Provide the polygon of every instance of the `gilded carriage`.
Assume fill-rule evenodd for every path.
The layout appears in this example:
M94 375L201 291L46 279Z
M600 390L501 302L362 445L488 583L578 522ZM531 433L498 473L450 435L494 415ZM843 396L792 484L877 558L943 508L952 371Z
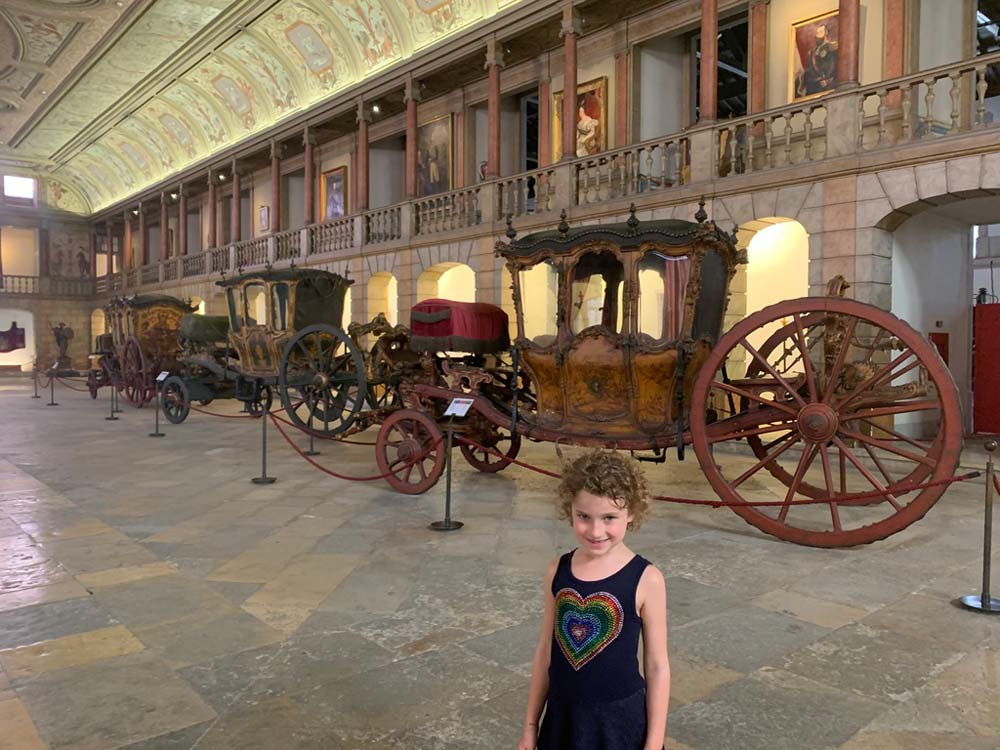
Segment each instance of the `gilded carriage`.
M401 408L383 419L375 451L391 486L403 492L420 493L432 486L444 469L441 423L445 405L458 396L474 399L469 419L456 426L460 442L480 460L482 471L497 471L511 462L522 439L631 450L642 460L663 462L670 447L683 459L685 446L692 446L703 473L720 500L754 526L783 539L814 546L848 546L882 539L922 517L942 494L957 464L961 446L961 418L954 382L936 350L910 326L885 311L842 297L847 284L835 282L825 296L784 301L739 320L723 333L733 280L741 261L734 237L721 230L700 211L696 222L676 220L639 222L633 213L626 223L560 228L496 243L511 275L517 332L510 351L457 358L441 353L422 353L423 366L405 373L399 384Z
M99 388L108 385L116 387L133 406L142 407L156 395L156 378L161 371L176 372L180 366L177 358L180 352L179 333L182 316L195 310L189 303L164 294L144 294L112 299L104 308L107 332L97 337L88 375L88 387L92 397L96 398Z
M225 291L228 316L187 316L181 323L182 371L164 382L162 401L165 415L172 423L181 423L187 418L192 401L208 402L216 398L235 398L244 402L249 412L256 413L270 404L276 389L289 418L298 425L329 437L347 428L365 403L364 362L361 353L342 328L345 299L351 280L325 270L297 268L275 270L270 268L237 276L217 282Z

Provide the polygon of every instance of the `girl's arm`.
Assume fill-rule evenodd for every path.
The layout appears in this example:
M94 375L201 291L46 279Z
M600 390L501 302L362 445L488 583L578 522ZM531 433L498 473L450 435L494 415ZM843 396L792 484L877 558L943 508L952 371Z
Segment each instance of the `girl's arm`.
M551 645L554 623L554 598L551 591L552 581L559 562L557 557L549 566L543 582L543 616L540 636L534 656L524 728L518 750L536 750L539 721L544 707L548 690L548 671L551 654Z
M640 615L642 624L644 673L646 684L647 735L644 750L660 750L664 747L670 688L670 669L667 647L667 618L665 581L661 571L650 564L641 576L637 592L640 605Z

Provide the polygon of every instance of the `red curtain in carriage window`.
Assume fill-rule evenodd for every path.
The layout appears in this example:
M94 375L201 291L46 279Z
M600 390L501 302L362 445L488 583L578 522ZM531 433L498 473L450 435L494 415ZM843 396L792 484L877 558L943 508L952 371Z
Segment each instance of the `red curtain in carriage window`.
M690 276L690 259L686 257L678 257L665 259L664 286L664 324L663 339L670 341L679 339L682 332L686 291Z

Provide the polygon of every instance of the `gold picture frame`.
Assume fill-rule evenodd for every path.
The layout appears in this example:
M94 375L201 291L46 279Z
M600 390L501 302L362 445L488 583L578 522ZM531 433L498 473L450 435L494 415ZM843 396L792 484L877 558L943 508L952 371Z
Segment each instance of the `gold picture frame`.
M448 114L431 120L418 127L417 135L417 165L416 169L417 195L421 197L449 191L453 188L454 161L453 156L453 128L452 115Z
M348 185L348 166L340 166L322 173L320 183L320 213L322 223L346 216L349 210Z
M837 65L839 50L839 10L834 10L791 23L789 36L788 103L817 97L835 89L837 81Z
M604 76L577 85L577 110L583 107L588 120L587 122L578 119L577 146L577 156L585 156L607 150L608 140L607 114L608 108L608 78ZM562 157L562 113L563 91L554 92L551 117L552 125L552 160L557 163Z

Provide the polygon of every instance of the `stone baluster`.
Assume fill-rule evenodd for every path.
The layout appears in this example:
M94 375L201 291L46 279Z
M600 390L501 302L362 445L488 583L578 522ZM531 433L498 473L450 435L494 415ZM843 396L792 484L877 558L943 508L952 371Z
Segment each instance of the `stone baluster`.
M986 78L986 65L977 65L975 69L976 81L975 90L976 88L975 127L980 129L985 123L985 97L988 86Z
M953 70L949 76L951 83L950 89L951 109L950 116L951 122L949 130L949 134L954 134L959 132L960 128L960 98L961 94L960 73Z
M909 82L902 84L902 99L901 103L902 117L902 126L901 137L904 142L909 141L912 136L911 116L912 110L912 90Z
M932 133L933 117L933 107L935 99L935 93L934 89L935 81L932 79L927 79L923 82L927 90L925 97L925 115L923 119L923 137L930 137Z

